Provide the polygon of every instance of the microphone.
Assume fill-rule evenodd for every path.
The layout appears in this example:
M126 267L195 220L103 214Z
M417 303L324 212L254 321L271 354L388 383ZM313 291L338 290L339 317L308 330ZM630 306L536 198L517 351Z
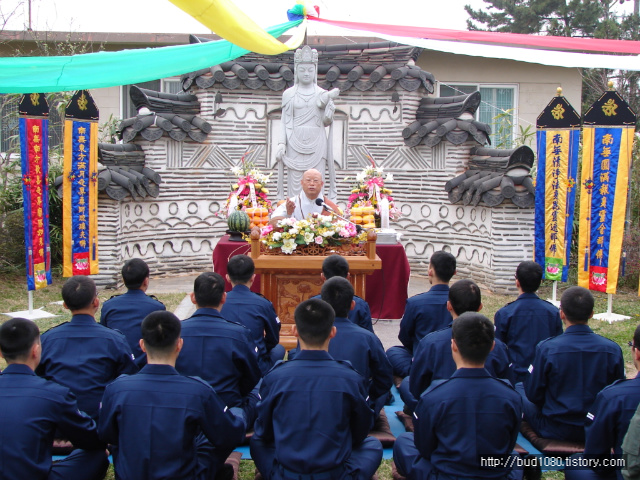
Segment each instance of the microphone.
M315 203L318 206L322 206L326 210L330 212L337 217L355 226L357 233L360 233L362 229L361 225L356 224L350 220L344 217L337 212L330 206L324 202L323 198L316 198Z
M326 210L335 214L336 213L334 209L324 202L322 198L316 198L315 203L317 206L321 206Z

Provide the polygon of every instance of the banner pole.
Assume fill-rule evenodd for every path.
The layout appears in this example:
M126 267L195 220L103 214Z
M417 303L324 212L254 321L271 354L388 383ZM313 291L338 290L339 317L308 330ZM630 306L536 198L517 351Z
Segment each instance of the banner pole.
M631 318L629 316L613 313L612 308L613 298L613 294L609 293L607 296L607 312L605 313L597 314L592 317L595 319L608 321L606 322L611 323L617 321L627 320Z
M552 298L547 300L555 306L558 307L560 306L560 302L557 299L557 280L553 280L552 294Z

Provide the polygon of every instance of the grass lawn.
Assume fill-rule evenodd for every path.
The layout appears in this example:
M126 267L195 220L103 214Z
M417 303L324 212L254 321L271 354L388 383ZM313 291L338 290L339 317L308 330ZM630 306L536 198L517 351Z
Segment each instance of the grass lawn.
M590 327L597 333L611 339L620 345L624 354L627 376L632 377L636 374L627 342L632 339L634 330L640 322L640 304L636 291L620 291L613 298L613 312L629 316L631 319L610 324L604 321L593 320L589 322ZM55 276L52 286L34 292L34 308L43 308L48 312L58 316L35 321L42 332L63 322L70 320L70 313L57 303L61 301L60 290L65 279ZM21 275L0 275L0 312L14 312L28 309L28 300L25 277ZM492 319L495 312L505 304L515 299L515 296L502 296L483 291L483 314ZM174 310L186 295L182 293L156 295L170 311ZM255 467L251 460L242 460L240 471L239 480L253 480ZM597 292L593 292L596 300L595 313L602 313L607 311L607 295ZM378 472L379 480L391 480L390 460L383 460ZM546 282L538 293L543 298L551 298L551 282ZM547 480L565 478L562 472L548 472L542 475ZM103 302L118 292L108 290L99 292L100 301ZM115 480L113 467L110 467L106 480ZM564 285L558 287L558 299L568 286ZM0 323L10 317L0 316ZM4 362L0 359L0 368L4 368Z

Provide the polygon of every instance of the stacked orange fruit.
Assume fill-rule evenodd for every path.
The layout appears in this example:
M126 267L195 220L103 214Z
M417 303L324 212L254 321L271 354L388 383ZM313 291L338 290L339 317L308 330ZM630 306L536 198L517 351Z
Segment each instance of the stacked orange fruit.
M266 226L269 222L269 212L267 208L263 207L249 207L244 210L249 216L251 221L250 226L251 230L254 226L262 227Z

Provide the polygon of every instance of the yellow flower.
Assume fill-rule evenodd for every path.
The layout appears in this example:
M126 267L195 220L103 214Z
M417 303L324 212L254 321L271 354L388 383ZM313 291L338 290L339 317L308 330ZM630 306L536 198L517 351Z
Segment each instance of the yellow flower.
M269 190L265 188L262 188L262 192L266 193L264 194L269 194Z
M232 190L237 190L239 186L238 184L234 184L233 186L232 184Z

